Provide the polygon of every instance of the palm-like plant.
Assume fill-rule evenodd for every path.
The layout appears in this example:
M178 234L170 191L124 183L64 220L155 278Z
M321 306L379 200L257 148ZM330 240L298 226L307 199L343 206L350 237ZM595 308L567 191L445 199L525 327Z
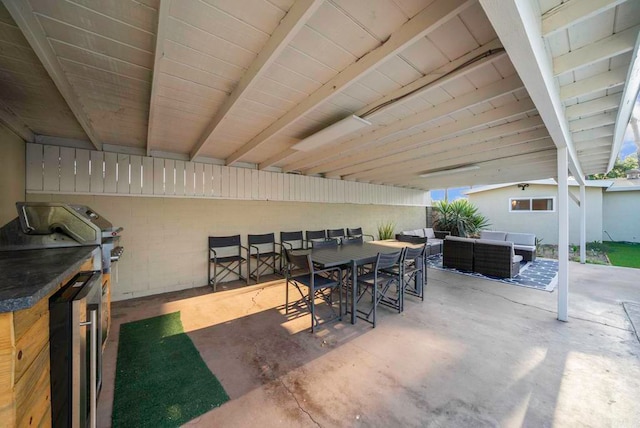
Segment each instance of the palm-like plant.
M452 235L465 237L469 236L476 235L483 229L487 228L490 224L487 218L480 214L477 207L465 199L458 199L451 202L443 201L438 201L433 208L436 215L435 223L438 230L446 231L450 231Z

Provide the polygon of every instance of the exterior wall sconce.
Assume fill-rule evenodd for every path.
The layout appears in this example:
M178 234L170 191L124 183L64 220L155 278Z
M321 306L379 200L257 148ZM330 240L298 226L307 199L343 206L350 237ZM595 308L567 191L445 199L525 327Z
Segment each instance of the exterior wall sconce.
M521 188L522 192L523 191L528 187L529 187L529 184L527 183L519 183L521 184L517 184L517 187Z

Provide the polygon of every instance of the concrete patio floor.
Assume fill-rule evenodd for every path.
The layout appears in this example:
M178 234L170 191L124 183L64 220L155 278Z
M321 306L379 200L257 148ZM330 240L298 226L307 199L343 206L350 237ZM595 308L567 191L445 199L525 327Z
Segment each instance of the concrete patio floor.
M408 297L402 315L381 308L376 329L361 321L353 326L347 320L326 324L314 335L309 333L310 315L284 316L284 281L212 294L207 287L113 304L113 324L104 359L104 382L99 404L99 426L110 426L119 324L180 310L183 326L213 373L218 377L231 399L222 406L190 422L188 426L208 427L289 426L404 426L455 427L586 426L637 427L640 420L640 345L621 302L640 302L640 270L570 263L570 322L556 321L556 294L430 269L425 302Z

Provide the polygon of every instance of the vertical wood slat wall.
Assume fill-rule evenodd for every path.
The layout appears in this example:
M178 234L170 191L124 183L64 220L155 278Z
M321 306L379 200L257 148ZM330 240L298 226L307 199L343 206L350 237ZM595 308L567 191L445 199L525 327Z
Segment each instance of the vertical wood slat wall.
M206 198L366 204L424 206L428 204L428 192L420 190L322 178L184 161L96 151L28 143L26 153L27 157L26 186L28 193L68 193Z

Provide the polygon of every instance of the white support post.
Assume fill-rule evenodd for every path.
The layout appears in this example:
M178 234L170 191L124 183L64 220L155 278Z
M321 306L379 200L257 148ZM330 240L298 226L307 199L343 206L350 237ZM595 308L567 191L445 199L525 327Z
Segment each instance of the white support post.
M561 321L568 321L568 244L569 233L568 196L568 151L566 147L557 148L558 215L559 228L558 247L558 300L557 319Z
M580 186L580 263L585 265L586 261L586 187L583 183Z

